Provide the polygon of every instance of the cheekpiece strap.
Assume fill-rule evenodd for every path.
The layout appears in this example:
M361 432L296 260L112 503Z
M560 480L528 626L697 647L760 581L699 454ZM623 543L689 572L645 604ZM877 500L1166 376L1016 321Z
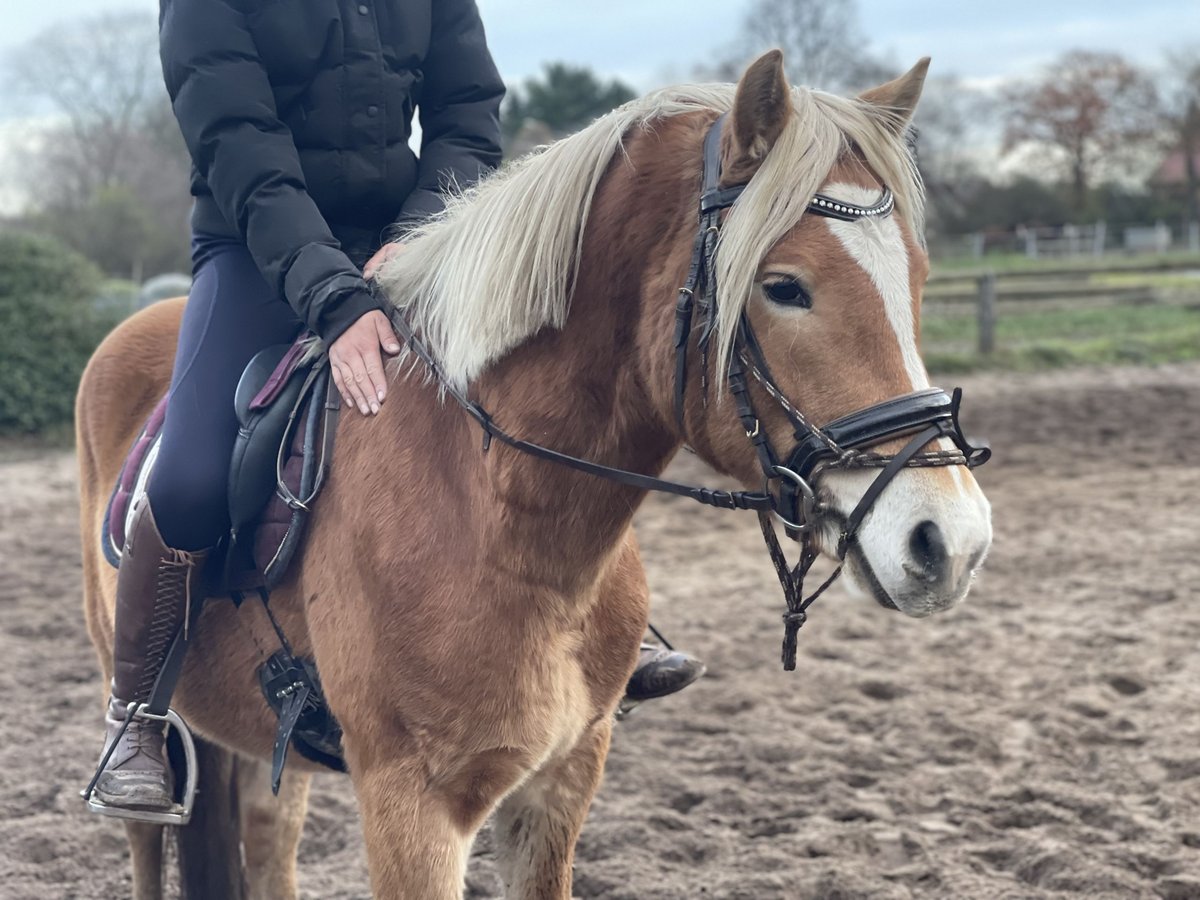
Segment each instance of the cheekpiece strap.
M728 208L735 202L745 189L745 184L721 189L715 189L702 195L700 203L700 210L702 215Z
M700 202L700 212L701 216L727 208L735 202L745 188L745 184L720 188L721 164L721 136L729 114L724 112L713 123L706 134L703 147L703 178Z

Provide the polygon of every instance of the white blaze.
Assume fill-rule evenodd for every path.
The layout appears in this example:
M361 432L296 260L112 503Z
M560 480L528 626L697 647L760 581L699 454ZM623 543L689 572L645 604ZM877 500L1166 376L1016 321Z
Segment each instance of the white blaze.
M852 258L867 274L882 298L886 316L894 332L905 369L914 392L930 387L927 373L917 345L908 253L896 216L892 215L878 218L864 218L850 222L829 218L824 221ZM834 183L823 187L822 194L865 208L873 207L880 200L880 189L845 183ZM957 489L964 490L962 478L956 467L951 467ZM948 439L940 439L936 445L944 450L953 449Z
M946 491L928 470L909 469L898 474L874 505L859 531L859 545L875 579L894 602L911 615L925 615L960 599L971 577L967 566L978 561L991 539L989 505L973 479L951 466L954 490ZM928 376L917 345L909 254L896 215L848 222L830 218L823 219L855 263L863 269L881 298L888 323L893 331L910 386L897 385L896 394L929 388ZM913 577L909 541L915 527L924 520L938 523L952 567L945 584L933 586ZM873 471L830 472L827 483L836 507L844 516L853 508L877 474ZM823 187L821 192L852 205L870 207L879 199L879 189L837 182ZM848 573L857 581L857 564L851 558ZM943 437L937 444L947 450L951 443Z
M825 222L853 259L863 268L882 297L887 318L895 333L906 371L911 382L911 390L919 390L929 387L928 377L916 343L908 254L895 214L880 218L865 218L850 222L826 217ZM880 189L836 182L823 188L822 193L854 205L869 207L879 200Z

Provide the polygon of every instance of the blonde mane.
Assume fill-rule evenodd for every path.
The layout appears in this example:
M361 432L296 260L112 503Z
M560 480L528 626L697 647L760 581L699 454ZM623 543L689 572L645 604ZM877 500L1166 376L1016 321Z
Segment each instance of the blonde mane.
M634 128L651 128L655 120L704 110L727 111L733 105L734 85L690 85L665 89L619 107L581 131L514 162L476 186L450 197L444 212L408 236L410 247L383 266L377 278L390 302L406 315L411 326L421 333L448 379L461 390L492 363L544 327L561 328L568 317L576 270L592 200L610 160L623 149L623 137ZM840 156L854 146L895 195L899 212L919 236L923 233L923 193L914 162L891 112L860 101L794 87L794 116L729 214L722 231L718 264L718 344L721 363L731 354L738 317L752 289L759 264L771 247L796 225Z

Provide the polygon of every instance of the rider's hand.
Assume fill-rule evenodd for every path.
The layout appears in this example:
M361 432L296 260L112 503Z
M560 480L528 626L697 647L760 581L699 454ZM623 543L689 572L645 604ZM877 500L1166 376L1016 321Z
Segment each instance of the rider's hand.
M401 242L390 242L384 244L363 267L364 278L369 279L373 278L381 265L403 250L405 245Z
M338 337L328 350L334 381L346 404L356 406L363 415L378 413L387 391L381 348L392 356L400 351L400 346L387 316L381 310L372 310L359 317L349 328Z

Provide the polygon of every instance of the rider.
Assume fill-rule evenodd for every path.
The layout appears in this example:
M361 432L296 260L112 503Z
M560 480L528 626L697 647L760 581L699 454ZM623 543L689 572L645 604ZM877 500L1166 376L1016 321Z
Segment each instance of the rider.
M376 414L387 393L380 350L393 355L401 349L380 304L363 279L399 247L406 228L442 209L441 191L453 182L465 186L500 164L498 110L505 90L488 50L475 0L346 0L299 4L254 0L160 0L160 52L166 84L191 157L193 287L184 311L157 464L131 524L118 572L112 693L106 718L107 746L120 731L130 703L145 703L158 677L171 639L183 624L207 552L229 528L225 484L237 426L232 399L239 376L252 355L267 346L291 341L305 327L325 339L335 381L346 403L366 415ZM155 811L172 805L162 725L134 717L97 781L94 795L104 806ZM625 700L647 699L680 689L702 673L698 660L645 644ZM419 109L422 138L419 159L408 146L414 109Z

